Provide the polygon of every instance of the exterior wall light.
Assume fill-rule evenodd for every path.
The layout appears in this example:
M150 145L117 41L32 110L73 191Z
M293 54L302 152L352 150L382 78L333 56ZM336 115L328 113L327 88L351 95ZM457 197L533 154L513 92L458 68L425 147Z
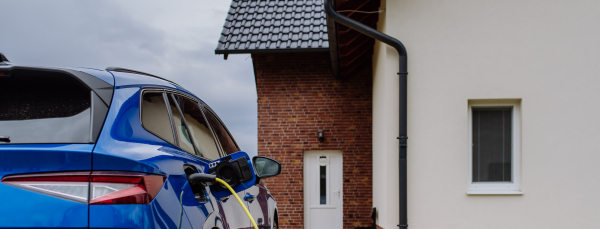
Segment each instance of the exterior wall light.
M324 137L324 131L322 130L318 130L318 140L319 142L323 142L325 138Z

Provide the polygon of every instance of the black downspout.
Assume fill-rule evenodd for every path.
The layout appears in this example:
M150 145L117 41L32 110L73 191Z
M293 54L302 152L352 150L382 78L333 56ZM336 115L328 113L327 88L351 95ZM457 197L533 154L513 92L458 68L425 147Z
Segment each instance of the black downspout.
M399 91L400 89L399 98L399 169L399 209L400 217L398 226L402 229L408 229L407 218L407 138L407 66L407 53L403 44L398 40L386 34L380 32L372 28L347 17L335 11L330 0L325 0L324 5L326 14L338 23L342 24L389 45L395 48L399 55Z

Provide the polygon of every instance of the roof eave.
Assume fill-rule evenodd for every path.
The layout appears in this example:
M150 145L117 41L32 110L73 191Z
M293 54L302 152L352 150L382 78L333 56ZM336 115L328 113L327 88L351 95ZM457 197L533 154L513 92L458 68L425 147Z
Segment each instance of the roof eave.
M220 49L215 50L215 54L251 54L272 53L286 53L307 52L328 52L331 50L328 48L303 48L289 49L285 48L287 49L260 49L250 50L246 49L238 50L218 50Z

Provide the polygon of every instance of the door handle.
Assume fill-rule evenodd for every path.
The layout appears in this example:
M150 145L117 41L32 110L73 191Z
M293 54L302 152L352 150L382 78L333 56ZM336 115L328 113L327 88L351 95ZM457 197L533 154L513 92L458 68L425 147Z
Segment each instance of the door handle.
M252 203L253 200L254 202L255 196L248 193L246 193L245 197L244 195L244 200L250 203Z

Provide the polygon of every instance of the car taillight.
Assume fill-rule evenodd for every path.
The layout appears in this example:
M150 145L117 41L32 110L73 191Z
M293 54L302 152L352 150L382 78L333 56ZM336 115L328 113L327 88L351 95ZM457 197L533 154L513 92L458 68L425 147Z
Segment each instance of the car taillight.
M164 183L164 176L125 172L94 172L91 174L90 185L90 204L146 204L151 202L161 189Z
M107 204L147 204L151 202L161 189L166 177L159 175L130 172L106 171L95 171L93 172L70 172L50 173L28 174L7 176L2 179L1 182L17 187L40 193L54 196L92 205Z

